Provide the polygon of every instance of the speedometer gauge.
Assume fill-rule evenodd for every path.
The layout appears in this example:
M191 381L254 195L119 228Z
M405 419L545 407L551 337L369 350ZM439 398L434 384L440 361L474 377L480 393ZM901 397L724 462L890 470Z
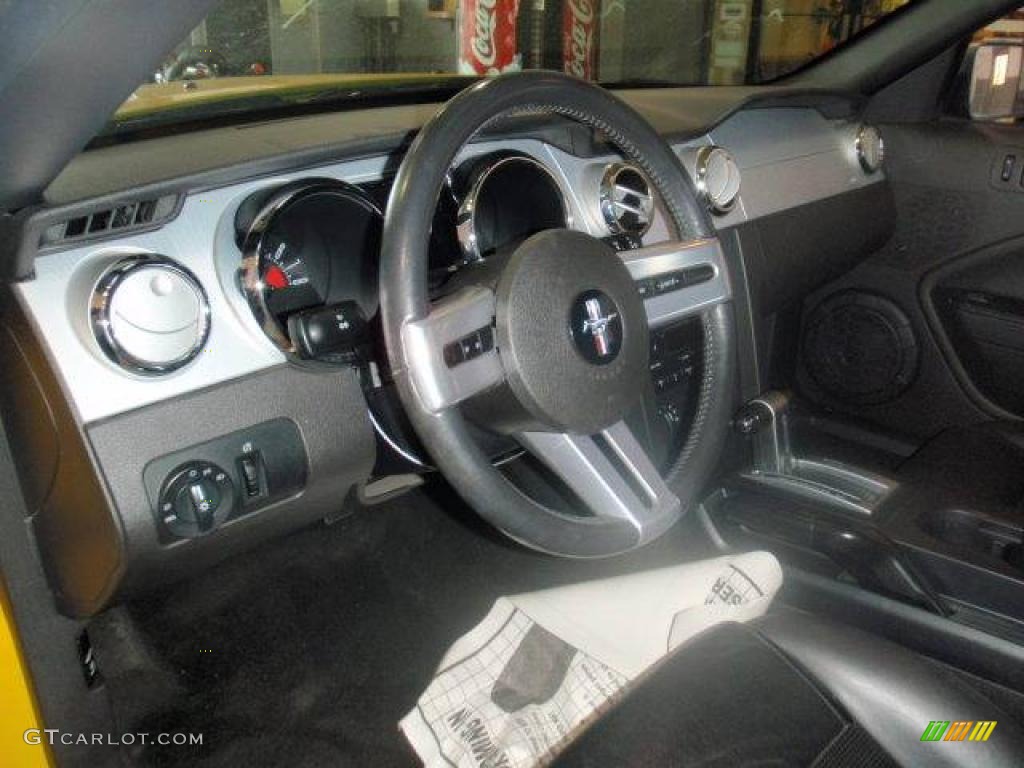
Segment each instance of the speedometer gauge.
M357 187L331 179L311 179L287 185L253 197L240 207L236 222L241 232L243 258L241 272L242 287L254 315L269 338L289 355L295 355L296 348L288 330L290 317L345 302L356 304L367 319L377 312L376 270L383 216L374 201Z

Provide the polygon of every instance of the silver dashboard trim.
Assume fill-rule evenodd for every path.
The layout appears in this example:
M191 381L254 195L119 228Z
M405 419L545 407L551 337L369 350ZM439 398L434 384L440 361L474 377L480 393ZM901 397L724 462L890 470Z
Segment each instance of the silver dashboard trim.
M84 243L43 253L35 261L35 277L12 287L41 340L79 421L86 424L288 363L288 357L262 332L237 281L241 252L234 239L234 216L239 205L251 194L309 177L327 177L357 185L386 179L393 160L383 154L272 175L186 195L180 215L157 230L127 233L122 239L100 243ZM812 109L760 109L737 113L703 137L672 146L691 175L697 149L711 143L729 146L743 174L743 190L734 209L713 221L718 230L884 181L885 171L867 176L860 167L853 145L859 123L828 120ZM139 253L166 254L191 271L206 291L213 321L207 343L191 364L164 376L147 378L131 375L110 362L100 349L89 326L88 295L100 274L121 257ZM519 151L545 165L563 190L574 227L598 237L608 235L597 197L600 178L607 164L622 161L618 156L576 157L534 138L479 142L466 147L458 161L497 151ZM671 236L664 212L658 206L643 243L650 246Z

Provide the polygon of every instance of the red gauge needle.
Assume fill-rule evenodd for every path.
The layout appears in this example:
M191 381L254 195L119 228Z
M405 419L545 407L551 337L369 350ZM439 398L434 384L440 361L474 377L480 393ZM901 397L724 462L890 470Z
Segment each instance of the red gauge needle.
M282 289L288 287L290 283L288 276L280 267L272 266L264 272L264 281L271 289Z

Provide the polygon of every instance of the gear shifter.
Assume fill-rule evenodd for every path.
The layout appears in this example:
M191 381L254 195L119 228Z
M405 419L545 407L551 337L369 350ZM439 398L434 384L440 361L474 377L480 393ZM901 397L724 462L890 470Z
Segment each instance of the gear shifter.
M754 466L755 471L777 474L787 474L791 471L793 462L790 450L789 423L790 394L779 391L771 391L750 401L738 411L733 420L734 427L740 434L753 438Z
M835 461L800 457L794 453L791 434L793 416L792 397L787 391L769 391L748 402L733 417L733 428L752 441L753 465L742 477L778 492L870 516L896 485L892 480Z

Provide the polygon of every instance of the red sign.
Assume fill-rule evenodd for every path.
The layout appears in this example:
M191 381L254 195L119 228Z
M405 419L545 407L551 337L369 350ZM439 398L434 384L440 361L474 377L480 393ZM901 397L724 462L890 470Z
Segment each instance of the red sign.
M518 12L518 0L461 0L460 13L459 57L459 70L461 74L476 75L496 74L521 69L520 58L517 51L516 21Z
M563 8L563 44L562 48L563 70L572 75L589 80L596 79L596 69L595 62L596 56L595 33L597 26L596 4L600 0L565 0Z

